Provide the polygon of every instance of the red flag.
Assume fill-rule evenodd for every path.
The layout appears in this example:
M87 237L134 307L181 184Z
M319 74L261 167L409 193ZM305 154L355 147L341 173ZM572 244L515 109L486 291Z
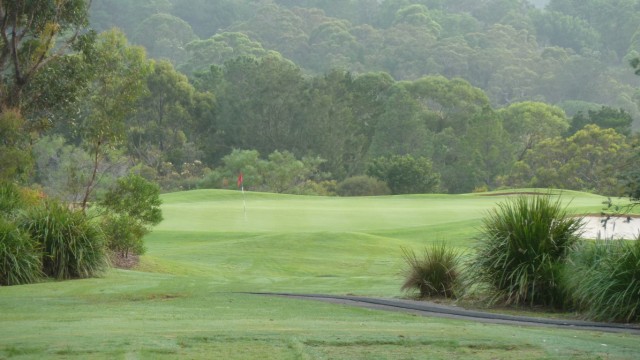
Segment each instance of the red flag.
M237 180L237 185L239 188L243 186L243 175L241 171L240 173Z

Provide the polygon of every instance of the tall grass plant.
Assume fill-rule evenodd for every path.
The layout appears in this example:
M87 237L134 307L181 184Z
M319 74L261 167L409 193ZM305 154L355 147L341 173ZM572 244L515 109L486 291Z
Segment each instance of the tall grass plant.
M635 241L615 240L599 240L592 244L586 244L572 255L570 265L565 274L570 292L578 308L583 311L590 319L602 321L635 322L640 321L640 238Z
M440 297L451 298L455 297L460 284L460 275L461 253L455 249L448 246L443 242L433 244L424 249L422 258L418 258L414 250L403 248L403 255L406 267L404 271L405 280L401 288L403 291L418 290L421 297Z
M32 239L29 235L21 230L13 223L0 216L0 285L18 285L32 283L38 281L41 277L41 264L40 250L37 242Z
M548 195L538 195L532 196L521 195L503 201L483 219L479 235L477 239L476 254L470 265L470 277L474 282L487 285L493 301L503 301L508 304L540 305L562 307L565 303L565 294L562 288L560 277L567 256L578 242L582 226L582 220L568 214L560 199L554 200Z
M98 223L87 217L82 211L75 211L56 201L49 201L43 206L35 207L27 211L21 222L21 227L29 233L33 239L38 241L43 251L42 268L45 275L58 279L85 278L95 276L104 270L108 264L106 255L104 235Z

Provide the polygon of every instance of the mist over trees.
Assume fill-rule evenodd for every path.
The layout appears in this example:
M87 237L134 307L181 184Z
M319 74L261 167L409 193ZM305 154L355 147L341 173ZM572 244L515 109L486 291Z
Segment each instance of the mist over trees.
M324 195L337 193L342 184L384 182L393 193L430 192L459 193L509 187L556 187L619 195L626 190L617 180L633 162L640 125L640 80L629 63L640 56L640 0L481 0L146 0L92 0L88 18L57 18L58 29L45 20L13 50L10 31L5 29L0 62L3 67L0 124L1 151L0 176L40 184L48 193L85 204L106 191L115 179L131 171L159 184L164 191L202 187L233 188L237 171L244 171L246 189ZM409 169L425 183L398 178L389 169ZM90 2L76 0L63 3L79 11Z

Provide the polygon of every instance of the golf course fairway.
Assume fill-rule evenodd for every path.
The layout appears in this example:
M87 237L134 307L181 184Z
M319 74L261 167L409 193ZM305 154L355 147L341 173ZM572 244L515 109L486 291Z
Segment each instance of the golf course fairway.
M418 250L431 243L442 240L466 252L472 251L473 239L484 214L508 195L424 195L348 198L299 196L215 190L200 190L162 195L164 219L145 240L147 251L134 270L111 269L99 278L7 287L0 287L0 359L430 359L523 359L527 358L636 359L640 348L639 336L591 331L490 324L390 312L312 301L250 295L243 292L280 292L342 294L395 298L407 296L401 292L402 247ZM598 213L605 197L566 191L561 195L572 213Z

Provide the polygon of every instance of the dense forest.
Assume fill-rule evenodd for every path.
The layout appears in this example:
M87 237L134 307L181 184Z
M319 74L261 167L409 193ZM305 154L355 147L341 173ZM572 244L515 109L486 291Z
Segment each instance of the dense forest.
M511 187L550 187L590 191L608 195L624 195L627 175L634 173L640 125L640 80L631 64L640 56L640 0L214 0L50 0L18 10L18 5L1 5L3 18L0 61L2 67L0 149L0 176L39 186L46 194L85 205L117 178L132 172L161 185L164 191L198 188L236 188L236 176L242 171L246 188L251 190L324 195L363 195L440 192L461 193Z

